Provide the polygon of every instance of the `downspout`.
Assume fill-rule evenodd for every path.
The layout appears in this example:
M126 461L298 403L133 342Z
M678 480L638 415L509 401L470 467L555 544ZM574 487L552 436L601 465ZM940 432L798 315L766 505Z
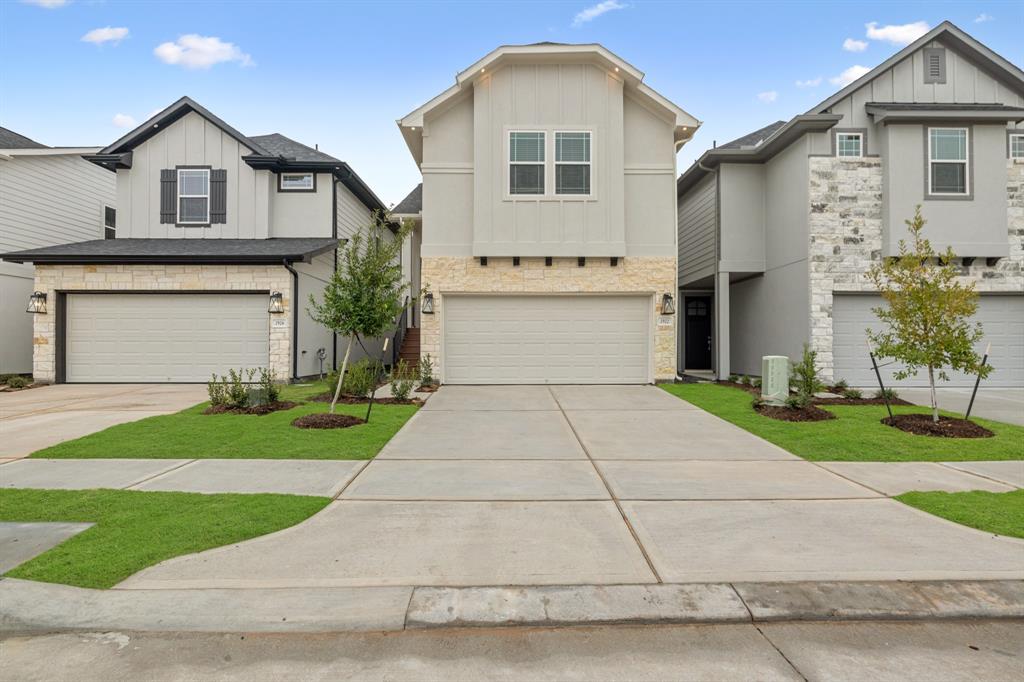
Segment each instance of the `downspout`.
M337 240L338 234L337 209L338 194L337 191L338 179L332 175L332 238ZM337 371L338 340L336 332L332 332L332 369ZM337 244L334 250L334 274L338 269L339 258Z
M293 282L292 307L292 324L291 353L292 357L291 362L292 375L291 379L294 383L298 381L297 369L298 347L298 328L299 274L291 265L286 258L282 260L283 267L292 274Z

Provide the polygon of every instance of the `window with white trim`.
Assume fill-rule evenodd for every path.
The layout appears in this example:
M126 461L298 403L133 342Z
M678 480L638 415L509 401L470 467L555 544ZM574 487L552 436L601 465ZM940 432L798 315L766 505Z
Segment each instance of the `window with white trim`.
M279 173L279 191L310 191L315 189L315 177L313 173Z
M969 194L968 135L968 128L929 128L928 137L928 184L930 195L965 195Z
M589 195L591 191L591 132L555 132L555 193L561 195Z
M210 224L210 169L178 169L178 224Z
M863 137L862 133L846 133L840 132L836 134L836 153L838 157L847 158L858 158L863 156Z
M509 195L544 195L546 190L545 179L545 133L533 131L510 131L509 136Z
M1009 139L1009 155L1011 159L1018 160L1024 160L1024 133L1020 134L1010 134Z

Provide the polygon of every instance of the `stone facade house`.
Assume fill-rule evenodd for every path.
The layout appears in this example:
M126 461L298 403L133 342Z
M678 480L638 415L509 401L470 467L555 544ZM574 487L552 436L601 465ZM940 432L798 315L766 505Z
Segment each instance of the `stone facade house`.
M420 319L420 351L433 357L441 380L448 383L644 383L675 378L676 316L672 315L677 284L674 181L676 151L691 138L700 122L643 83L644 74L602 46L544 43L498 48L458 74L454 85L397 122L423 177L422 185L397 211L415 222L421 258L413 289L424 288Z
M338 340L304 312L309 295L319 296L337 264L337 246L350 234L365 227L383 204L345 162L278 134L247 137L186 96L107 147L84 156L95 168L116 181L117 225L115 239L93 239L2 254L3 261L35 264L32 371L37 382L202 382L231 368L270 367L281 381L313 375L336 364Z
M918 204L927 223L925 234L939 251L952 246L965 279L974 282L981 296L977 319L982 323L995 370L986 383L991 386L1024 386L1024 119L1024 72L947 21L801 116L774 124L707 152L677 180L681 335L678 359L679 371L711 371L717 376L760 373L762 355L798 357L805 342L816 351L824 377L857 385L874 385L864 330L878 323L872 309L882 304L866 274L871 265L895 253ZM974 378L953 375L952 385L969 385ZM907 378L905 385L921 385L926 377Z

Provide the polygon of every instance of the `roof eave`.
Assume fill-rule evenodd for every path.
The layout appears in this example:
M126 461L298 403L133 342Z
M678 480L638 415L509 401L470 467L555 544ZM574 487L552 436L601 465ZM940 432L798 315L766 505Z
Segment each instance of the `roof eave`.
M937 110L894 110L867 106L866 111L873 119L876 124L881 123L887 125L891 123L916 123L942 121L992 123L1019 122L1024 120L1024 109L987 110L965 110L959 109Z
M133 155L131 151L118 154L100 154L96 153L88 154L83 154L82 158L113 172L120 169L131 169L133 160Z

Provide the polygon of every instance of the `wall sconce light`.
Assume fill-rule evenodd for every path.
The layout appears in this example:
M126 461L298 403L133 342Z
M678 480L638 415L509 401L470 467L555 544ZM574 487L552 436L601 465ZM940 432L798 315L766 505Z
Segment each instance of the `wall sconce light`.
M664 315L671 315L675 313L675 306L673 297L671 294L665 293L662 298L661 307L661 313Z
M421 312L424 314L434 314L434 295L430 292L428 292L423 295L422 300Z
M270 300L268 312L272 314L279 314L284 312L283 301L283 293L276 291L270 294Z
M46 314L47 312L46 306L47 300L47 296L46 292L36 291L31 294L26 311L27 313L40 314Z

